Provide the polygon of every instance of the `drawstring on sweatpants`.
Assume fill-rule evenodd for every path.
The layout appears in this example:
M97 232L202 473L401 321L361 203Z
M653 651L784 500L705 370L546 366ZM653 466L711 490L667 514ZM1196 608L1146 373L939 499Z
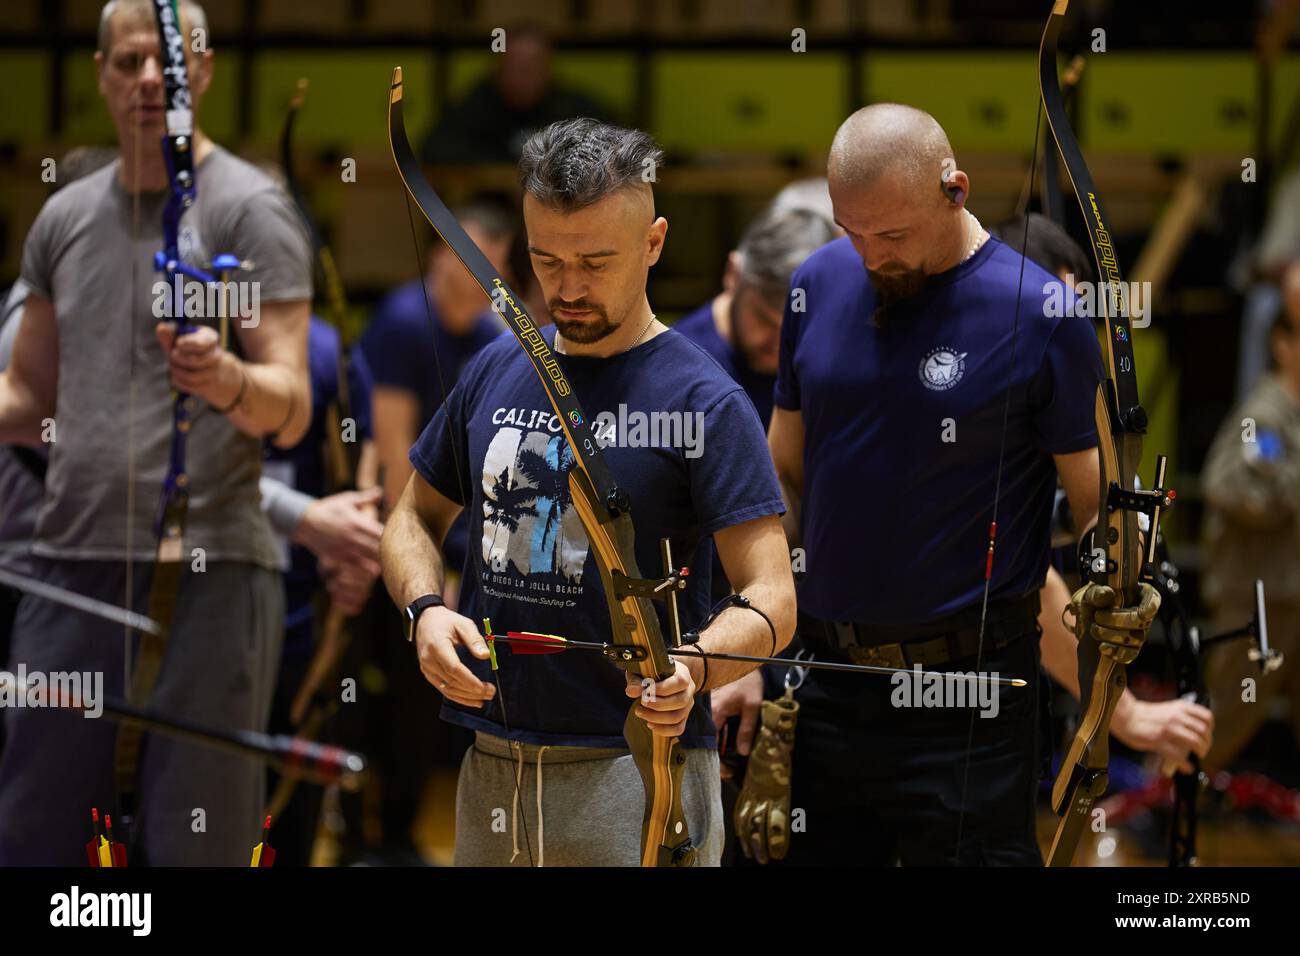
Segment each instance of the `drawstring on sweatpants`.
M522 747L514 742L509 742L510 748L516 751L517 757L515 775L515 785L513 789L511 822L512 840L512 854L510 862L513 863L520 853L520 849L518 845L518 822L519 802L523 765L523 758Z
M537 754L537 776L536 799L538 842L538 867L544 866L544 819L542 807L542 783L543 779L542 768L542 757L549 747L544 745L539 747Z
M524 767L523 745L512 740L509 745L516 754L515 784L512 805L511 827L512 831L512 864L519 854L518 834L519 798L522 786L522 775ZM544 820L542 798L542 784L543 780L542 759L549 746L543 745L537 750L537 771L536 804L538 840L538 852L537 867L544 867Z

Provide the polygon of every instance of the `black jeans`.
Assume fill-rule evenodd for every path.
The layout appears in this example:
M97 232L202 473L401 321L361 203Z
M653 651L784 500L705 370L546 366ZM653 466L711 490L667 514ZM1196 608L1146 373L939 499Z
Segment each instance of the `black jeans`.
M1035 800L1039 771L1039 637L1037 627L1001 648L985 647L982 672L1026 679L1027 687L989 686L997 701L996 716L980 716L994 707L945 707L896 706L902 691L894 677L811 671L796 696L800 706L793 760L792 829L787 865L1042 865L1035 829ZM945 665L940 670L973 672L974 658Z

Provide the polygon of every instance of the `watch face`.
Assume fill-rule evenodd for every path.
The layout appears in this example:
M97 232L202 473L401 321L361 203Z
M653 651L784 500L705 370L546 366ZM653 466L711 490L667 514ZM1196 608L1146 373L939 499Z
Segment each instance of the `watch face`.
M413 641L415 626L419 615L425 610L431 607L445 606L439 597L435 595L427 595L417 599L405 608L405 612L407 619L407 641Z

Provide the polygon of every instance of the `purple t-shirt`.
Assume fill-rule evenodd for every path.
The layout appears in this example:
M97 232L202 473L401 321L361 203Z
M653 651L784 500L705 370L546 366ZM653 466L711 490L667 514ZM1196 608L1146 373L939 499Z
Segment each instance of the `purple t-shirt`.
M871 324L876 297L861 260L846 237L816 251L794 274L792 288L805 290L806 310L784 312L776 404L779 408L801 411L805 431L802 536L808 564L799 595L800 609L823 619L899 624L924 623L971 605L980 599L1010 372L1014 358L991 599L1019 597L1042 587L1048 559L1049 529L1056 475L1052 456L1096 447L1095 393L1102 374L1099 343L1091 319L1050 315L1047 287L1060 281L1033 263L1025 261L1018 327L1015 312L1022 256L992 238L971 259L928 281L920 294L892 308L884 329Z
M570 497L568 476L574 460L539 378L513 335L495 340L475 358L409 454L415 470L436 490L456 502L469 493L470 543L461 610L475 622L489 616L495 631L524 630L595 642L610 641L608 605L588 540ZM589 420L595 421L612 476L631 498L638 567L646 578L661 575L660 538L670 538L674 562L691 567L690 584L678 598L683 630L699 624L709 607L711 535L721 529L783 511L782 498L759 419L743 391L694 344L669 332L609 359L556 355ZM515 655L502 646L500 673L512 738L531 743L597 747L623 747L622 726L629 709L624 673L598 654L578 651L543 656ZM446 703L443 717L462 726L504 734L496 700L476 710ZM713 725L703 696L696 703L682 739L687 747L712 746ZM470 663L482 679L489 680L487 662ZM682 423L674 434L661 426L670 419ZM648 423L660 421L658 441ZM553 346L555 328L542 332ZM665 635L666 617L656 601Z

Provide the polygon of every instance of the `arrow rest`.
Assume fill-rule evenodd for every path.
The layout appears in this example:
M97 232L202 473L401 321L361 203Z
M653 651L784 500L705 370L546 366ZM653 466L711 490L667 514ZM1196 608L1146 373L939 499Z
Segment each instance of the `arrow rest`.
M1146 546L1138 579L1153 584L1160 574L1156 553L1160 520L1163 512L1173 507L1176 497L1176 491L1164 487L1167 469L1167 457L1160 454L1157 458L1154 487L1149 490L1142 489L1128 490L1113 481L1109 484L1104 508L1109 515L1119 510L1130 512L1147 517L1149 524L1146 533ZM1116 572L1118 566L1113 558L1106 556L1104 568L1092 560L1091 539L1086 535L1080 547L1080 567L1088 578L1096 583L1104 583L1105 576ZM1107 530L1106 545L1115 545L1118 541L1118 532L1112 527Z

